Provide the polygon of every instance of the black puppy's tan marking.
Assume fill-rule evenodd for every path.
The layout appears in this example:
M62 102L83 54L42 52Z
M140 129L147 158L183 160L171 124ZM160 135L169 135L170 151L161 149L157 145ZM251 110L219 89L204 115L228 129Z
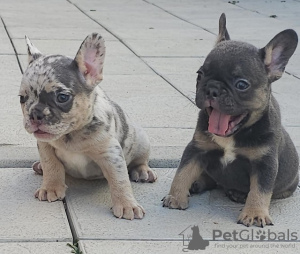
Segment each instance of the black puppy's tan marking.
M269 214L269 206L272 195L272 191L270 189L269 191L261 189L261 185L258 181L258 175L254 175L250 177L250 191L247 197L245 206L240 214L238 219L238 223L248 226L252 225L255 221L257 226L263 227L266 225L273 225L272 220Z
M258 49L252 45L243 42L231 41L227 32L225 15L221 14L219 25L219 34L215 48L209 54L198 72L196 98L196 104L201 109L193 138L184 151L180 164L172 184L169 194L163 200L163 205L171 208L184 209L188 207L188 199L189 193L201 192L213 188L217 185L222 186L230 199L239 202L246 203L237 221L247 226L254 224L258 226L272 225L272 220L269 214L269 207L271 198L284 198L290 196L296 190L299 180L299 175L298 171L299 161L297 152L289 136L281 124L280 112L278 104L271 92L271 83L280 78L289 59L295 51L298 42L297 35L293 30L286 30L276 35L263 49Z

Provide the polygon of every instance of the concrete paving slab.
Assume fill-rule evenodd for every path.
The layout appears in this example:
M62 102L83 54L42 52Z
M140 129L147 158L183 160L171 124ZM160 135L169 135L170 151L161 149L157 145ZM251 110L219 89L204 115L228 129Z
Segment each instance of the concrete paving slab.
M150 74L154 75L154 72L140 59L132 54L130 55L121 55L117 54L113 55L113 53L107 53L104 66L104 78L106 79L107 75L141 75ZM27 55L18 55L18 57L21 63L22 69L22 70L26 70L28 63L28 59ZM70 54L70 57L76 57L74 52L74 56Z
M56 54L60 54L75 57L76 54L82 42L88 34L86 34L80 41L78 40L32 40L32 42L40 51L41 52L46 55ZM23 55L27 56L27 48L26 44L25 39L13 39L13 42L15 46L18 55ZM27 36L31 39L29 33Z
M124 18L124 9L122 6L122 10L116 10L108 12L103 10L90 13L86 12L86 14L90 16L100 24L106 27L109 31L113 31L118 37L122 38L122 40L135 39L152 40L156 38L164 40L166 39L171 40L178 40L178 38L186 38L190 40L201 40L214 38L211 34L199 27L194 26L180 20L158 9L151 7L151 10L147 10L153 15L150 16L145 14L145 10L136 10L135 7L127 7L125 11L129 14ZM122 27L119 27L117 23L122 22ZM146 5L145 7L150 7Z
M28 0L25 2L22 0L15 0L11 2L7 1L2 1L1 4L0 10L2 10L2 14L9 12L9 11L14 12L23 12L21 11L28 13L28 12L33 13L37 10L41 13L54 13L61 12L72 11L76 10L76 8L68 3L68 1L63 2L59 0L54 0L50 2L44 2L44 3L34 0Z
M151 142L150 167L161 167L166 168L178 166L184 149L193 136L194 129L174 128L145 128ZM27 134L28 139L21 140L20 135L16 137L16 144L4 143L5 132L1 135L0 154L0 168L31 167L35 161L39 160L39 156L35 138L31 135L25 133L24 138ZM13 143L11 138L7 142ZM297 131L295 131L295 135L297 135Z
M15 88L17 78L21 77L21 73L15 56L13 55L0 55L0 76L2 77L0 81L0 89L2 89L1 94L3 93L4 89L10 88L8 90L8 91L15 92L11 88Z
M3 66L3 68L0 72L1 79L0 84L0 114L4 117L0 124L0 146L10 146L14 145L23 146L28 146L36 145L36 141L26 132L23 126L23 118L18 96L20 82L21 80L21 73L19 69L14 56L0 56L0 70ZM6 73L2 75L3 70L7 70L7 73L11 73L9 78Z
M0 55L9 55L14 54L14 51L9 39L9 38L4 27L2 26L0 26L0 46L1 44L0 51Z
M258 6L267 13L269 9L264 9L259 1L247 3L245 4L245 1L240 1L235 4L228 3L236 1L200 1L192 0L187 4L181 1L172 1L172 3L161 0L147 0L150 4L154 4L158 8L168 12L168 13L207 30L212 33L217 34L218 32L218 20L221 13L225 12L227 19L227 27L232 39L246 41L252 43L261 42L263 47L268 42L262 39L267 38L268 41L277 33L288 28L292 28L299 32L299 14L297 17L297 11L286 19L276 19L269 17L272 14L257 13L257 11L252 11ZM280 9L280 4L273 4L276 3L271 1L264 4ZM249 9L243 7L245 5L253 7ZM291 16L297 21L291 22ZM295 3L290 6L296 6L300 4Z
M94 30L101 31L107 42L108 52L104 73L105 79L102 84L112 98L122 106L131 117L145 127L153 144L150 165L154 167L164 166L171 167L177 166L184 148L191 137L196 123L198 110L190 101L172 87L173 85L192 100L194 88L199 56L205 56L212 48L218 28L218 18L223 11L227 14L229 33L233 39L244 40L262 48L275 34L286 28L293 28L300 34L298 1L250 1L239 1L237 5L229 4L227 0L198 1L133 0L125 3L121 0L86 1L80 0L63 1L57 0L45 2L34 0L1 1L0 13L21 54L21 61L25 67L26 49L23 37L26 32L37 46L48 40L44 53L60 53L74 56L81 42L87 34ZM160 178L156 184L133 184L135 195L148 212L142 221L128 221L115 219L109 210L110 204L110 195L105 181L87 181L68 178L70 184L67 201L77 238L84 253L98 253L100 249L106 253L135 252L182 253L184 248L181 232L185 229L186 237L191 235L191 225L198 225L204 239L212 239L214 229L231 233L235 230L254 230L254 237L258 236L259 228L248 228L235 224L241 206L229 201L219 189L191 197L191 208L186 211L175 211L162 208L160 199L168 192L175 170L157 169ZM0 226L0 253L54 253L70 253L64 243L73 240L61 201L51 204L35 201L33 193L40 183L42 177L34 175L31 169L4 169L0 170ZM19 88L20 71L16 62L11 59L0 57L0 113L5 117L0 124L0 167L7 164L28 167L38 157L34 138L27 135L22 126L21 110L15 97ZM295 77L285 75L282 79L274 84L274 92L282 108L283 121L299 151L300 146L297 96L299 83ZM299 190L292 198L272 202L271 211L276 226L263 229L265 234L295 232L299 238L299 225L296 212L299 208ZM283 243L273 242L255 242L255 246L245 245L234 246L240 242L211 242L206 253L299 253L299 242L287 241ZM3 50L0 54L13 54L10 42L0 22L0 40ZM122 44L122 39L138 56L160 56L159 60L143 58L166 82L159 77ZM286 70L296 76L300 77L297 50ZM97 20L120 38L121 42L88 17ZM185 60L175 58L165 61L162 57L191 56ZM81 13L72 3L76 3L86 14ZM276 14L277 18L270 18L269 14ZM10 84L10 91L5 85Z
M103 80L100 84L101 88L107 93L110 98L117 102L119 97L126 99L129 99L138 96L154 96L159 97L168 96L170 97L182 95L168 83L158 76L153 74L151 75L105 75Z
M282 31L286 29L295 29L299 34L300 28L290 23L285 22L275 19L269 17L257 19L248 19L247 17L243 19L235 20L234 17L227 16L227 20L228 22L227 27L230 35L232 39L246 41L253 44L258 47L263 47L277 34Z
M53 254L54 252L57 254L62 254L71 253L71 248L67 246L68 245L64 242L59 242L55 243L51 242L44 242L40 243L34 242L19 242L15 243L0 243L0 250L1 254L21 254L19 253L26 254Z
M258 13L267 16L276 15L276 19L283 20L287 20L289 23L293 17L297 17L299 21L300 7L300 3L297 1L276 1L272 0L270 1L262 2L258 0L255 0L250 2L244 1L242 1L236 2L235 6L243 8L243 9ZM228 1L222 0L226 3Z
M0 144L0 168L14 168L18 167L23 168L31 168L33 163L39 160L39 156L37 148L35 143L32 147L24 147L16 145L12 145ZM162 167L160 168L172 168L178 166L183 152L187 144L172 146L151 146L151 150L149 166L152 168ZM154 140L159 138L156 136L152 136L150 131L149 139ZM189 139L189 135L185 138ZM149 129L146 131L149 132Z
M6 169L2 168L0 171L0 222L1 227L0 236L0 242L47 242L72 242L72 236L67 217L65 212L64 205L61 201L51 203L38 201L38 200L34 198L34 191L40 186L42 178L41 176L35 175L32 169L24 169L16 168Z
M75 0L70 2L74 3L80 9L96 20L104 25L114 29L114 32L119 33L117 32L123 30L127 31L129 29L128 33L124 38L131 38L132 34L131 35L132 29L138 28L140 32L144 32L151 27L156 28L163 29L176 28L180 31L181 29L188 28L193 28L189 23L183 22L175 17L151 5L144 1L134 0L129 2L124 6L123 1L119 0L113 1L102 1L101 3L96 1L92 1L87 3L81 0ZM122 21L122 27L116 27L116 25ZM91 12L87 12L93 7L95 11ZM153 31L155 34L155 29Z
M36 141L32 135L28 134L25 130L23 126L23 117L21 112L19 113L20 110L19 107L17 113L10 114L8 110L0 110L0 114L6 114L4 120L5 118L5 127L3 122L1 125L0 134L0 146L13 146L28 147L32 147L36 146Z
M66 40L31 40L39 50L45 54L62 54L70 56L75 56L80 46L82 41L90 34L86 33L86 35L82 37L80 41ZM108 40L105 44L106 48L106 59L116 55L121 56L134 56L134 54L125 46L120 42L118 41L112 41ZM13 41L15 45L18 54L27 55L27 50L26 46L25 39L15 39ZM107 39L103 36L104 40Z
M35 143L34 147L23 147L16 145L7 145L1 144L0 147L0 168L31 168L32 164L36 161L39 160L39 156L37 148Z
M160 254L171 253L175 254L192 251L188 249L188 241L183 246L183 241L112 241L99 241L85 240L79 242L80 247L84 254L98 254L100 250L108 254L119 254L120 252L125 254L138 253L145 254L150 252ZM291 243L285 242L278 243L270 242L248 242L234 241L226 242L210 241L208 246L202 251L205 253L212 253L221 254L225 253L240 254L264 253L268 254L281 253L294 254L300 251L300 243L296 242ZM199 254L202 250L193 250Z
M106 41L106 56L104 68L104 74L106 75L123 74L128 75L139 74L155 74L152 70L130 51L128 48L118 41L112 41L108 40L104 37ZM44 54L50 55L51 54L61 54L66 55L74 58L82 42L88 34L87 32L81 39L80 41L70 40L32 40L36 47ZM13 41L15 46L18 53L22 68L24 71L27 67L27 50L26 45L24 39L14 39Z
M17 167L24 168L31 168L33 163L39 160L39 156L37 148L35 143L33 141L32 145L27 143L26 146L3 144L0 145L0 168L13 168ZM151 145L151 150L149 166L153 168L159 167L164 168L178 167L183 151L187 144L173 146L161 145L163 146L155 145ZM160 137L152 134L152 132L147 129L146 131L151 134L149 136L150 140L156 140ZM184 138L189 139L191 135L188 135ZM172 139L167 141L172 142ZM300 145L299 150L300 152Z
M188 57L177 58L177 57L172 58L164 57L165 58L159 57L154 58L152 57L147 57L142 59L158 73L166 79L174 86L193 101L194 101L195 97L197 72L203 63L205 58L195 57L194 58ZM210 46L213 47L213 45Z
M167 75L163 75L164 78L168 81L180 91L185 95L194 103L195 103L196 89L196 80L197 76L196 72L191 74L187 74L177 75L178 74L172 75L173 74Z
M6 11L1 14L5 24L8 27L14 26L23 27L30 27L30 26L42 28L53 27L66 27L64 28L88 27L95 24L94 22L88 18L84 14L80 12L76 9L73 9L73 5L69 4L70 11L64 11L60 10L60 3L53 8L51 13L50 11L38 12L36 11L35 6L31 5L32 10L25 12L23 10L15 11L17 10L10 11ZM43 6L43 10L46 10L46 6ZM59 15L53 15L53 12L55 12Z
M89 34L95 32L100 33L104 37L106 41L111 40L118 40L110 33L106 31L106 30L95 23L91 23L88 27L76 27L72 28L60 27L49 27L46 29L43 27L36 27L30 26L26 27L16 26L10 26L8 29L11 38L16 39L24 39L26 34L32 40L77 40L81 41Z
M273 93L275 97L278 101L281 109L282 118L282 122L284 126L292 126L290 127L300 126L300 120L299 116L300 106L298 101L300 94L300 81L299 79L285 73L281 79L273 83Z
M297 53L300 51L296 51L296 52L289 61L288 66L286 70L287 71L293 75L300 79L300 72L299 67L300 57L300 53Z
M174 169L156 169L159 178L156 183L150 184L132 183L134 194L136 198L145 209L146 213L145 218L138 220L129 221L115 218L112 214L110 210L111 203L109 190L106 181L86 181L70 178L67 181L69 187L66 200L69 213L74 226L76 237L80 240L129 240L133 241L144 240L155 240L166 241L175 240L179 241L183 238L179 234L188 229L193 225L198 225L202 237L209 240L216 239L216 230L231 232L234 230L241 232L257 234L259 228L255 227L248 228L244 226L236 224L237 218L240 212L242 205L230 201L221 190L216 190L199 195L195 195L190 198L190 206L186 211L168 209L162 207L161 199L168 193L175 171ZM272 201L270 213L275 223L274 227L266 227L264 230L277 233L280 232L294 232L299 241L300 234L299 229L300 223L294 217L295 211L299 210L300 190L298 190L292 197L282 200Z
M199 56L195 57L142 57L143 60L148 64L156 71L163 75L163 76L170 75L189 75L193 74L196 78L197 74L196 73L203 63L206 56L205 57L201 57L199 53ZM211 44L211 49L213 48L214 44Z
M194 132L194 128L144 128L147 133L149 136L151 145L154 147L163 147L170 146L168 147L174 146L172 147L181 146L186 146L191 140L193 136Z
M119 37L140 56L173 56L176 55L183 56L195 55L190 48L198 48L200 53L203 49L203 54L207 54L205 47L208 41L212 43L215 39L214 36L207 32L177 18L154 6L142 1L133 1L129 5L116 4L122 2L116 0L113 11L109 13L102 9L105 5L111 6L111 4L105 3L99 3L93 2L93 6L98 11L88 14ZM87 8L82 1L74 1L82 10ZM122 27L118 26L121 21L122 23ZM122 14L126 12L126 17ZM97 8L102 10L100 13ZM139 35L137 38L137 32Z
M211 50L211 45L213 45L216 39L212 37L210 40L185 40L184 38L170 41L171 40L166 40L154 39L150 41L148 40L138 40L140 39L132 40L130 39L126 40L126 44L133 49L136 54L141 57L147 56L178 57L193 57L206 56Z
M300 157L300 129L299 125L298 127L286 127L285 125L285 128L289 134L294 144L295 145L299 155Z
M165 168L173 168L178 167L179 164L185 147L187 146L185 145L183 146L152 146L151 149L149 165L152 168L158 168L156 167Z
M183 152L185 148L192 138L194 133L194 128L144 128L149 137L151 146L150 161L149 166L155 168L155 167L170 168L178 166Z
M109 76L101 84L101 86L106 92L109 97L120 105L134 121L144 127L173 127L194 128L197 118L197 112L193 109L194 105L174 89L169 86L164 80L156 76L150 76L146 75L142 76L127 76Z
M28 144L28 140L30 140L30 138L26 133L23 127L22 117L22 113L19 101L18 95L21 78L21 73L15 56L0 55L0 74L1 78L0 85L0 114L4 117L0 124L0 145L23 145Z
M154 39L164 40L168 40L172 41L173 40L184 39L192 41L211 40L216 36L209 33L201 28L188 25L183 26L183 24L174 24L173 27L166 27L162 23L164 22L162 21L159 23L149 23L149 25L142 28L129 28L125 30L117 30L116 35L121 38L125 41L139 39L152 41ZM114 26L116 24L110 24L110 26ZM99 23L102 23L100 19ZM113 28L112 31L116 31ZM139 34L139 36L136 35Z

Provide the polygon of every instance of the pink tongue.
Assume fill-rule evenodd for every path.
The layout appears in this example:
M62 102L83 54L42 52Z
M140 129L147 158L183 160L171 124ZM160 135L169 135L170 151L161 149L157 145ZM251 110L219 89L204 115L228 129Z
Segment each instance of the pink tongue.
M210 115L209 120L209 124L208 131L211 133L219 135L225 136L227 129L228 131L229 125L229 121L231 116L223 114L215 109L213 109Z

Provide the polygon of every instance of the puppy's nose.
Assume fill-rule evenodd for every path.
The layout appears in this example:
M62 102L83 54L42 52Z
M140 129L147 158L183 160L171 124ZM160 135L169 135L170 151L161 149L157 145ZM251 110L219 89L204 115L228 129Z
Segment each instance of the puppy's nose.
M208 99L211 99L219 97L220 93L220 91L217 87L211 86L212 87L208 87L206 91L206 95Z
M30 120L36 123L39 123L44 117L44 115L42 111L38 109L33 109L31 112L30 116Z

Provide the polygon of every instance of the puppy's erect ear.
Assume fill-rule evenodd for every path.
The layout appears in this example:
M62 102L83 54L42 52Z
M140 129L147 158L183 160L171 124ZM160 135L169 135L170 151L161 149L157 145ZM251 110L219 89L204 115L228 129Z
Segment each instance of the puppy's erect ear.
M226 40L230 40L230 37L227 30L226 25L226 18L225 13L222 13L219 20L219 33L217 38L216 45L221 42Z
M260 49L261 54L268 73L269 80L272 82L280 78L281 77L290 58L293 54L297 46L298 41L298 37L295 31L291 29L288 29L281 32L274 37L264 48Z
M103 78L103 67L105 55L105 43L103 38L98 33L94 33L86 37L86 38L81 45L74 60L77 62L79 70L85 78L88 86L95 87Z
M25 34L26 45L27 43L28 59L28 64L32 63L31 62L35 60L41 56L42 56L42 54L34 45Z

